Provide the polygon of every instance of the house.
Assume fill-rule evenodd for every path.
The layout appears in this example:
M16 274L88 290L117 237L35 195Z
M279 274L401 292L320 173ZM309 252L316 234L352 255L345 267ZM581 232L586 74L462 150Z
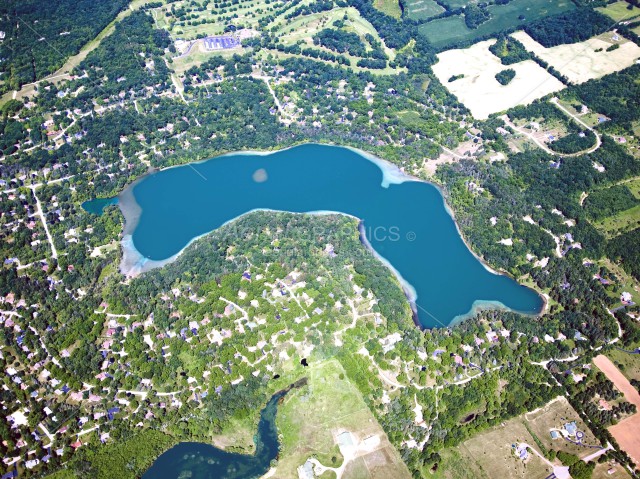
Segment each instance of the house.
M560 437L560 433L556 430L552 430L550 431L550 435L552 439L553 440L554 440Z
M498 336L494 331L491 330L486 333L487 340L490 342L497 342L499 341L499 337Z
M309 460L307 460L303 465L298 467L298 478L301 479L312 479L316 477L314 471L313 466L315 465Z
M571 421L573 422L567 423L564 426L564 431L566 431L567 435L571 436L575 436L578 431L577 426L575 421Z
M348 447L354 447L354 443L352 435L349 431L344 431L337 436L338 446L339 444L340 449Z
M521 444L517 446L516 450L516 454L521 460L525 461L528 457L528 451L526 445L522 444Z

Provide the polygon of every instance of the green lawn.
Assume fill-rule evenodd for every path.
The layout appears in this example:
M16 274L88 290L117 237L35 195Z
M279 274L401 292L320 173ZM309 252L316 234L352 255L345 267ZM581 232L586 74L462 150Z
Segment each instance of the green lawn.
M611 360L620 370L627 379L631 380L633 379L640 380L640 355L626 353L613 348L607 355Z
M447 5L452 9L455 9L464 7L471 2L469 1L471 0L442 0L442 4L443 3Z
M402 13L398 0L374 0L374 7L385 14L395 18L400 18Z
M407 15L409 19L416 20L422 20L430 18L439 14L445 11L444 8L439 5L433 0L410 0L406 3Z
M621 0L614 3L612 3L604 7L597 8L596 10L607 15L615 21L618 22L622 20L628 20L637 16L640 15L640 8L633 6L631 10L626 7L632 6L625 1Z
M464 19L461 15L440 19L419 26L419 32L424 35L437 48L445 48L449 45L461 41L472 40L499 32L509 28L545 17L574 9L575 5L569 0L512 0L508 5L493 5L488 8L491 14L491 19L472 30L466 27ZM519 19L519 15L524 15L524 20Z
M620 234L631 230L640 227L640 205L634 207L614 215L593 223L597 228L609 238L612 238ZM640 199L640 178L636 178L632 180L624 183L635 197Z
M640 204L630 209L621 212L615 215L594 223L596 227L610 238L631 230L640 227Z
M327 467L338 467L342 464L343 458L336 444L334 436L338 431L348 430L361 440L373 435L380 436L380 450L384 453L373 460L365 456L346 467L358 477L361 472L363 478L378 477L410 478L409 473L399 455L389 443L384 432L365 403L360 393L348 379L341 364L336 360L317 362L312 359L309 367L304 369L303 374L309 380L307 385L289 392L279 407L276 421L281 438L281 451L278 463L278 477L297 477L296 468L312 455ZM354 477L345 471L344 477ZM373 474L374 467L380 474Z

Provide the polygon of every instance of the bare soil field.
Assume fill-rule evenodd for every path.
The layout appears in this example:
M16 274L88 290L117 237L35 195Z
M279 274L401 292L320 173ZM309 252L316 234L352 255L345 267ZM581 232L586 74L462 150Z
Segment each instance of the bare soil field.
M640 463L640 435L637 434L640 429L640 413L637 413L632 416L609 428L608 429L622 448L636 463ZM612 362L605 355L599 355L593 359L594 364L605 374L624 395L626 400L640 408L640 395L638 392Z
M593 360L594 364L606 375L609 380L613 382L616 387L624 394L626 400L631 403L636 405L637 408L640 409L640 395L637 390L633 387L627 379L618 369L612 361L607 357L603 355L598 355Z
M640 463L640 435L638 435L638 431L640 431L640 414L636 413L636 414L622 421L616 425L608 428L609 432L613 435L620 446L632 459L636 464Z
M467 107L476 119L486 119L492 113L503 111L520 104L527 104L550 93L563 89L564 85L534 62L530 60L511 65L507 67L501 64L500 60L488 50L495 40L488 40L474 44L470 48L449 50L437 55L439 60L432 68L441 83ZM496 80L495 75L506 68L511 68L517 72L515 78L506 85L502 85ZM458 74L464 76L449 83L449 79Z
M582 42L567 44L546 48L537 42L523 31L512 33L512 37L518 40L530 51L556 69L573 83L578 84L621 70L630 66L640 57L640 48L634 43L613 32L609 32ZM620 46L614 50L607 51L614 43Z

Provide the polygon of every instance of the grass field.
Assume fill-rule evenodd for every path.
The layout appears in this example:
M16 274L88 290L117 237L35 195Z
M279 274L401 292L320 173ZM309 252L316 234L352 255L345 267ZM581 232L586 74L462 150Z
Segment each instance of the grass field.
M304 371L309 382L307 386L290 392L279 409L277 417L277 426L282 436L282 447L277 469L276 477L297 477L296 468L312 456L326 467L340 467L343 461L343 457L337 447L336 434L345 430L350 431L357 445L351 461L347 462L342 476L346 479L365 478L409 478L410 474L397 452L389 442L384 432L371 413L358 391L348 380L340 363L335 360L313 364ZM371 448L363 448L362 441L373 436L379 438L379 444Z
M549 476L552 471L544 462L532 453L526 464L514 456L512 449L513 443L526 442L536 447L533 439L527 431L520 418L515 418L500 425L485 431L461 444L453 454L460 456L460 460L441 463L434 477L438 479L459 479L476 478L480 479L507 478L525 478L532 477L543 478ZM451 455L451 450L446 452Z
M577 455L579 457L584 457L594 452L594 449L581 446L572 443L561 438L553 440L550 435L550 430L554 428L561 428L563 424L571 421L575 421L579 431L584 432L583 443L589 445L599 445L599 441L595 437L570 404L563 398L547 405L539 411L534 413L528 413L524 415L524 420L532 433L533 433L547 450L554 449Z
M491 18L476 29L469 29L466 25L463 17L459 15L432 21L420 26L419 31L437 48L444 48L456 42L472 40L548 16L574 9L575 5L569 0L513 0L506 5L493 5L487 8L491 14ZM524 21L519 19L519 15L525 15Z
M640 287L637 281L618 265L612 262L607 258L603 258L596 263L604 266L616 276L617 280L612 289L607 288L607 291L610 296L616 300L613 307L620 305L620 296L623 291L631 293L633 300L636 304L640 304Z
M631 19L636 17L640 15L640 8L632 5L632 9L627 8L631 6L628 2L621 0L614 3L609 4L605 7L601 7L596 9L598 11L608 16L617 22Z
M489 479L478 467L474 460L463 453L462 448L456 449L446 449L440 452L441 458L437 470L432 472L433 479Z
M613 216L605 218L601 220L592 222L595 227L609 238L612 238L618 235L636 228L640 226L640 204L630 209L621 212ZM631 181L624 183L636 198L640 199L640 178L636 178Z
M433 0L408 0L406 4L407 17L413 20L424 20L432 17L444 12L444 8L439 5Z
M596 227L610 238L631 230L640 227L640 204L628 210L623 211L613 216L594 223Z
M374 7L385 14L395 18L400 18L402 13L398 0L374 0Z
M444 0L441 2L447 5L452 9L455 9L464 7L468 4L471 3L470 0Z
M185 56L173 59L170 65L180 78L184 73L187 70L193 66L199 66L208 59L214 56L219 56L228 57L242 52L242 50L236 48L227 50L205 51L200 42L198 44L194 45L190 53Z
M630 479L631 476L625 471L623 467L617 464L603 463L597 465L590 479ZM612 469L614 472L610 475L608 471Z
M623 374L629 380L635 379L640 381L640 355L630 354L612 348L607 354L607 355Z
M551 48L545 48L522 30L512 35L530 51L553 67L575 84L579 84L621 70L634 64L640 56L640 48L636 44L610 32L591 38L583 42L559 45ZM618 44L619 48L612 51L606 50L614 44Z
M267 0L242 0L230 7L218 7L218 3L208 5L203 9L205 1L179 1L153 9L152 13L157 27L168 30L174 37L189 40L194 39L201 35L213 35L222 34L227 25L232 24L240 28L256 28L259 21L268 15L272 15L283 10L286 3L282 1L271 2ZM303 0L300 4L308 4L312 0ZM177 12L186 12L185 16L180 16Z
M480 478L484 479L503 478L527 478L534 477L543 478L550 475L552 469L535 455L529 453L529 458L525 463L515 457L512 451L512 445L523 442L527 443L542 453L539 443L547 450L551 448L583 456L590 454L595 450L574 445L562 439L552 440L549 433L549 428L560 427L566 422L575 420L578 425L578 429L585 432L584 443L597 444L594 436L567 401L561 398L534 412L524 414L485 431L466 441L454 449L448 449L440 452L442 459L433 475L434 479L461 479Z

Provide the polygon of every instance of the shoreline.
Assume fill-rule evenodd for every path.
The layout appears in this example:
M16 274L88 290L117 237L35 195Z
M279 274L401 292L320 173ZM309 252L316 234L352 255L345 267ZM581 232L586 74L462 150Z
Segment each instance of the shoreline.
M163 260L153 260L145 257L137 250L133 242L133 233L137 226L142 211L135 198L133 191L136 185L150 175L174 168L200 164L218 158L234 155L245 155L268 156L304 145L329 146L333 148L344 148L359 155L376 165L382 173L381 187L387 188L391 185L414 181L425 183L436 188L442 199L443 205L455 225L456 231L468 250L483 266L487 271L495 275L507 276L521 285L509 272L492 268L485 259L475 252L463 234L455 217L455 213L446 200L445 189L439 184L402 172L398 166L384 159L355 147L321 143L302 143L280 149L268 150L243 150L228 152L209 158L179 165L173 165L159 169L152 169L127 186L118 196L118 205L124 216L125 224L121 241L123 253L119 271L128 278L134 278L145 272L164 266L175 261L188 246L215 230L204 233L193 238L176 254ZM319 215L338 214L358 220L361 240L366 249L370 252L390 270L398 280L410 304L416 325L422 329L426 328L417 320L418 314L416 303L417 295L415 289L393 266L390 262L376 252L369 243L361 230L362 220L346 213L337 211L313 211L293 214L314 214ZM476 300L468 312L453 318L446 327L454 326L472 317L480 311L493 309L512 310L499 302ZM530 288L540 297L542 304L540 311L534 314L518 313L537 317L543 315L547 311L548 300L543 293L534 288ZM258 211L283 211L258 208L246 212L220 225L218 229L235 221L250 213Z
M133 191L137 185L147 177L157 173L188 165L198 165L219 158L235 155L245 155L268 156L304 145L311 145L328 146L334 148L345 148L361 156L374 164L381 170L382 176L381 187L386 188L393 184L400 184L407 181L418 181L433 184L404 173L396 165L373 154L355 147L311 142L312 143L302 143L274 150L240 150L232 152L228 152L205 159L158 169L152 168L123 189L118 196L118 205L125 219L125 224L121 241L123 254L119 267L120 272L128 278L134 278L150 270L164 266L176 260L187 247L197 240L212 232L210 231L193 238L177 254L162 260L153 260L146 257L139 252L133 242L133 233L137 226L142 211L135 198ZM219 226L220 228L254 211L277 211L266 209L254 209L230 220ZM392 271L400 281L402 285L407 284L415 297L415 289L405 281L395 269L391 267ZM301 214L340 214L358 219L342 212L318 212L306 212ZM383 260L386 266L390 265L389 261Z

